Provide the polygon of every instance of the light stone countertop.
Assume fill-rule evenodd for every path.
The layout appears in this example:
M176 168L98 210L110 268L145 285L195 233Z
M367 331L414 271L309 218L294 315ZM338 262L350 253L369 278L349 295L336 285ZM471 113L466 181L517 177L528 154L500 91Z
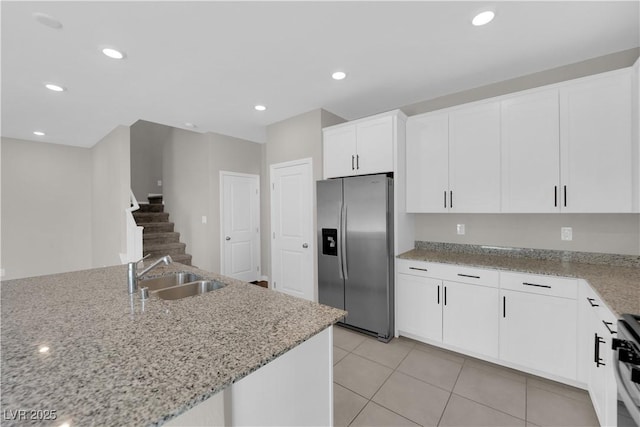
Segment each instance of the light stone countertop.
M397 256L402 259L462 265L474 267L544 275L548 275L577 278L586 280L599 295L615 315L619 317L624 313L640 314L640 268L634 267L611 266L604 264L591 264L572 261L550 260L533 259L524 257L502 256L495 254L468 253L440 250L414 249Z
M343 311L179 264L154 269L149 277L176 271L189 271L227 283L227 287L204 294L179 300L163 301L154 296L143 302L137 295L129 296L126 285L126 265L7 281L1 282L1 402L3 411L30 410L55 410L58 419L41 424L58 426L67 420L72 426L98 426L158 425L184 412L328 327L345 315ZM2 425L24 425L25 421L15 422L3 419ZM43 346L49 347L48 353L38 351Z

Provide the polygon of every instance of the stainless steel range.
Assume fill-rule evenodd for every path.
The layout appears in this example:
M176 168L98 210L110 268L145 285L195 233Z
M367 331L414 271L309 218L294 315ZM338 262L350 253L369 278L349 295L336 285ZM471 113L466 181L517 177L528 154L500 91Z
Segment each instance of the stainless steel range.
M616 350L616 360L614 366L619 397L622 404L618 405L618 427L635 426L640 426L640 315L623 314L622 317L618 322L618 338L613 340L613 349Z

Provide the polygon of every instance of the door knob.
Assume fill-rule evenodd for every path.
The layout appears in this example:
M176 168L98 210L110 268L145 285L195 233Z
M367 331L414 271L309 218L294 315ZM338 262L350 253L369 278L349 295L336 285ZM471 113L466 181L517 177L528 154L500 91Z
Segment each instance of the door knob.
M228 241L232 239L228 236L226 236L225 239L226 240Z
M307 243L303 243L302 247L306 249L307 247L308 249L308 244Z

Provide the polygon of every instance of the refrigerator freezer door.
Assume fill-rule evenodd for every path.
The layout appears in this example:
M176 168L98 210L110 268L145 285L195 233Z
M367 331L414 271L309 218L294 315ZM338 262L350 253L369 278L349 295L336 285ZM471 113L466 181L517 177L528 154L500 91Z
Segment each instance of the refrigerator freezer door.
M317 211L318 273L318 299L319 303L342 309L344 309L344 284L342 268L341 234L342 188L344 182L340 179L317 182Z
M344 195L343 224L346 225L345 258L345 309L348 313L345 323L353 326L375 332L381 337L390 337L392 298L390 284L390 244L392 237L389 225L389 195L392 194L389 184L390 179L383 175L374 175L344 179Z

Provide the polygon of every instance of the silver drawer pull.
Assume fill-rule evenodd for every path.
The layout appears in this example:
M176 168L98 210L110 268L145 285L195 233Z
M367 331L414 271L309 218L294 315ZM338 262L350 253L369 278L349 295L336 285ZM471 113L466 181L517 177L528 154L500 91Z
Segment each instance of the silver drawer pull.
M543 285L531 283L523 282L522 284L526 286L531 286L535 287L546 288L551 289L551 286L547 285Z
M457 274L458 276L463 277L478 279L480 279L480 276L471 275L463 274Z
M424 272L429 271L425 268L411 267L410 267L409 268L409 269L414 270L415 270L426 271Z

